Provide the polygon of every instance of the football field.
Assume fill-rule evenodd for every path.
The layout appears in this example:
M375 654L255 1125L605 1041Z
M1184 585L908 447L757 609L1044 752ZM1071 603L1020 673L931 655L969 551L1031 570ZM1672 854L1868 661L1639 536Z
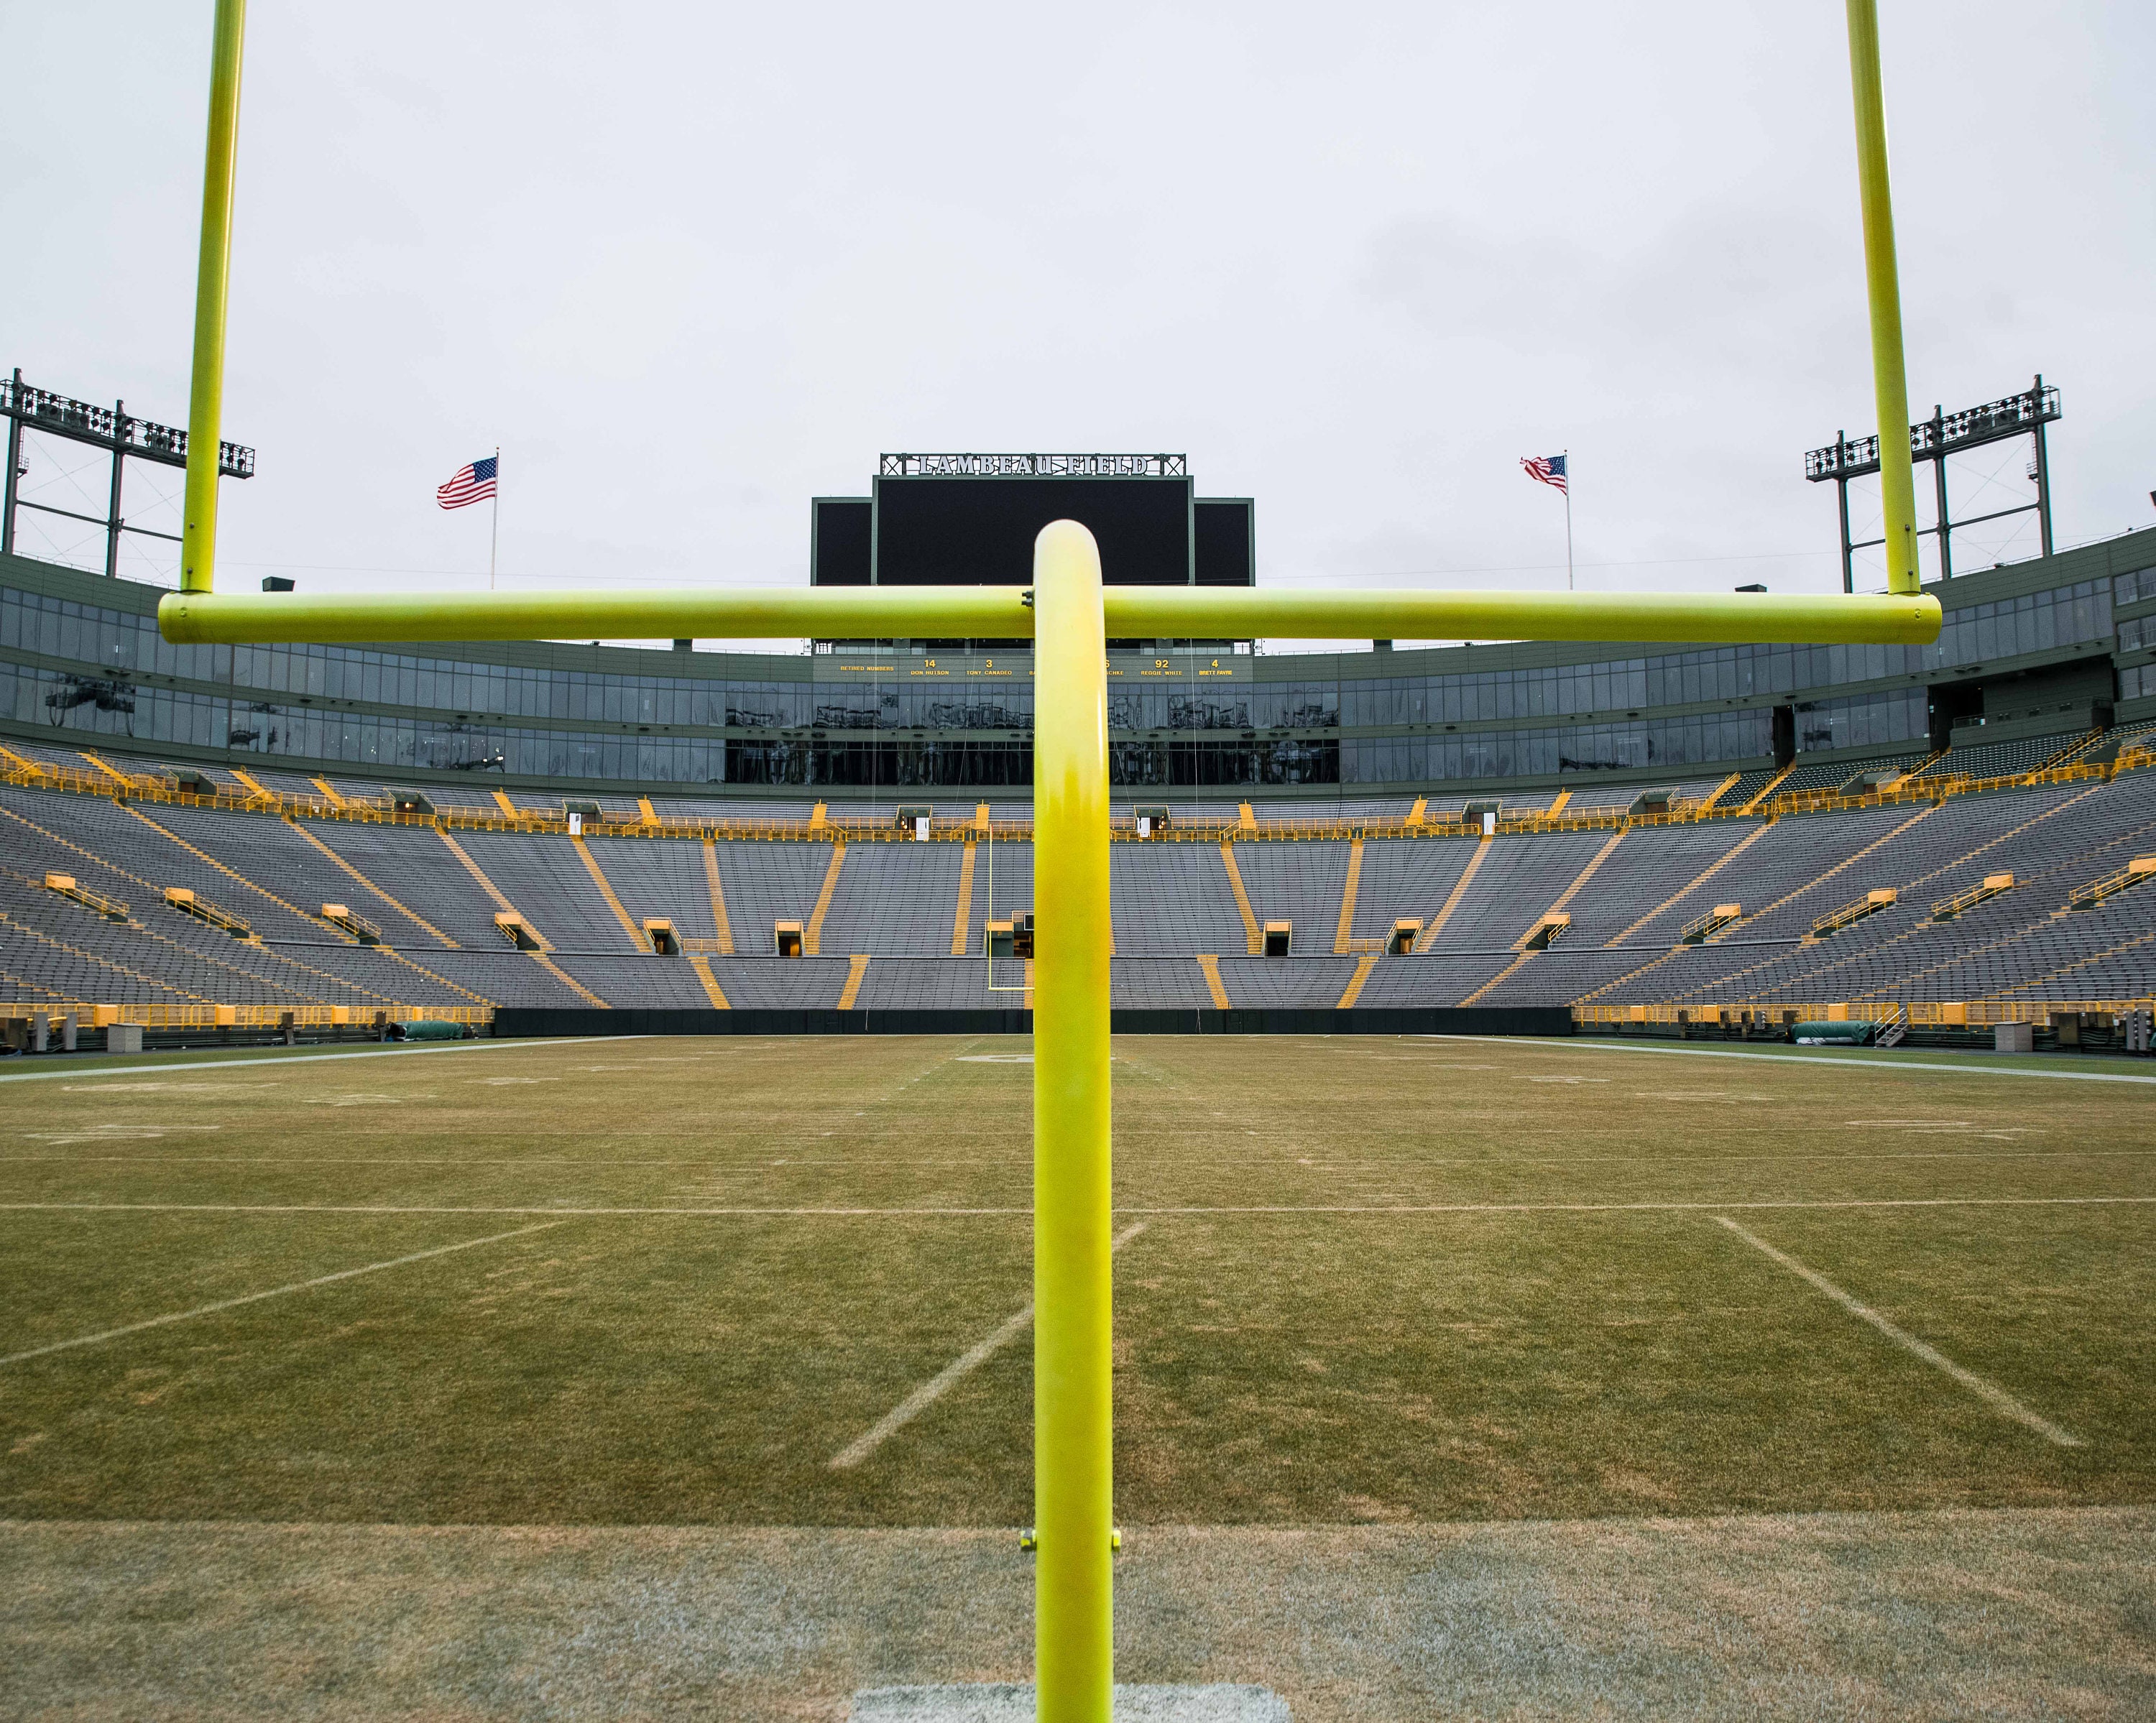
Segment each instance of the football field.
M87 1062L0 1085L0 1519L37 1548L38 1522L555 1528L1020 1528L1030 1517L1030 1060L1023 1039L867 1038L480 1044L331 1059L282 1054ZM1960 1509L2138 1508L2156 1491L2156 1088L2144 1064L1447 1038L1119 1038L1116 1044L1117 1510L1135 1555L1150 1528L1332 1528Z

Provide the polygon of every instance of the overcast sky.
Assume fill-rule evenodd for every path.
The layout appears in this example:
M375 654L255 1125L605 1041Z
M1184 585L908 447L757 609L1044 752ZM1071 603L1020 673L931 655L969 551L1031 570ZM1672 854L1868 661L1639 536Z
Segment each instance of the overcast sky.
M259 449L259 477L224 488L220 572L234 586L288 571L311 590L485 586L488 510L439 511L433 490L464 461L501 446L504 584L805 582L811 495L863 493L881 450L1187 450L1202 494L1255 496L1260 582L1561 586L1564 505L1520 473L1518 456L1570 449L1582 587L1829 590L1840 583L1832 488L1802 480L1806 448L1873 429L1845 35L1832 3L1481 6L769 7L255 0L247 42L224 435ZM2143 1L1885 0L1883 28L1913 417L2056 382L2066 408L2051 444L2060 542L2102 537L2155 520L2156 9ZM0 360L40 386L185 423L210 0L0 0L7 168L0 178ZM1971 512L2030 499L2021 444L1955 464ZM105 483L91 450L38 452L40 495ZM2033 552L2030 523L1956 535L1964 565ZM131 519L174 521L177 474L131 481Z

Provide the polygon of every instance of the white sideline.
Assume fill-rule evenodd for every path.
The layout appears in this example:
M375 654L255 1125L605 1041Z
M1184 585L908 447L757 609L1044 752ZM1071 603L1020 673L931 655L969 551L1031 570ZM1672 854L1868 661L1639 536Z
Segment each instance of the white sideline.
M1523 1043L1560 1049L1758 1060L1779 1064L1811 1063L1840 1068L1850 1067L2039 1079L2156 1085L2156 1075L2039 1069L1971 1063L1968 1064L1871 1058L1840 1058L1799 1054L1770 1054L1707 1048L1659 1046L1586 1038L1521 1038L1432 1034L1412 1038L1433 1042L1474 1042L1517 1046Z
M30 1073L0 1074L0 1082L8 1083L69 1077L84 1080L108 1076L149 1074L170 1074L177 1071L233 1069L251 1066L277 1065L423 1054L536 1048L652 1038L640 1035L622 1034L543 1039L491 1038L468 1042L415 1045L405 1044L351 1052L234 1059L214 1059L80 1069L69 1067Z
M9 1365L64 1350L89 1346L147 1330L389 1269L550 1228L565 1223L557 1221L518 1228L502 1233L438 1247L398 1258L326 1274L309 1279L151 1318L95 1333L54 1342L0 1357L0 1366Z
M271 1204L0 1201L0 1212L148 1213L289 1214L330 1213L372 1215L449 1214L574 1218L834 1218L1030 1217L1031 1206L659 1206ZM1111 1211L1121 1215L1396 1215L1686 1213L1724 1211L1883 1209L1987 1207L2127 1206L2156 1204L2156 1195L2051 1197L1979 1197L1926 1198L1763 1199L1598 1203L1280 1205L1127 1205Z
M1029 1302L994 1331L917 1388L829 1462L829 1469L849 1470L865 1459L890 1437L908 1423L949 1389L1021 1334L1033 1322L1034 1305ZM1147 1223L1140 1221L1115 1236L1111 1243L1111 1254L1147 1229Z
M1774 1247L1724 1215L1717 1214L1714 1219L1749 1245L1799 1276L1861 1320L1871 1325L1895 1344L1948 1376L2004 1416L2026 1427L2054 1444L2064 1447L2083 1447L2083 1441L2027 1408L2005 1390L1950 1359L1793 1257Z

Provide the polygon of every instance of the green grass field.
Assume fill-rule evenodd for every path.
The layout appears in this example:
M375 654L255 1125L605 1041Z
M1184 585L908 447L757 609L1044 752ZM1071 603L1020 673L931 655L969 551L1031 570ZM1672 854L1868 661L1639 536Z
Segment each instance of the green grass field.
M868 1038L510 1043L341 1059L140 1060L154 1069L0 1084L0 1520L30 1521L220 1521L469 1526L1013 1527L1029 1519L1029 1334L1022 1331L846 1467L831 1462L1028 1302L1030 1069L1023 1041ZM1827 1510L2134 1506L2156 1495L2156 1086L2000 1074L2001 1062L1936 1054L1729 1058L1584 1042L1161 1037L1116 1042L1116 1224L1134 1233L1117 1256L1118 1515L1128 1526L1324 1526ZM2146 1065L2043 1060L2036 1071L2147 1076Z
M1116 1064L1118 1224L1145 1223L1119 1255L1119 1512L1134 1523L1296 1523L2143 1500L2156 1488L2156 1095L2141 1085L1636 1053L1586 1044L1340 1038L1126 1039ZM494 1241L2 1366L0 1511L10 1515L459 1522L1014 1526L1029 1516L1029 1343L1023 1334L850 1469L828 1462L1029 1299L1029 1067L1008 1042L637 1040L170 1070L11 1085L0 1218L0 1350L9 1355L444 1246ZM2080 1442L2049 1440L1848 1311L1716 1219L1725 1215Z

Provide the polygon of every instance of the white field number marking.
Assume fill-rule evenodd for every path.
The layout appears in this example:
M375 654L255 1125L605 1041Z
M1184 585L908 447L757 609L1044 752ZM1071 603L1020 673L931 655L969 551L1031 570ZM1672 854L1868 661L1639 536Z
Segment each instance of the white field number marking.
M996 1329L915 1390L889 1413L828 1462L831 1470L850 1470L867 1459L887 1439L915 1418L938 1398L1023 1333L1032 1323L1034 1306L1029 1302ZM1116 1234L1111 1241L1111 1254L1147 1229L1147 1223L1139 1221Z
M214 1123L181 1125L137 1124L109 1121L87 1126L73 1131L23 1133L28 1139L61 1145L75 1143L157 1140L172 1132L197 1133L218 1131L222 1126Z
M10 1365L64 1350L94 1345L144 1331L166 1326L390 1269L544 1230L566 1223L556 1221L514 1229L506 1233L439 1247L294 1283L34 1347L0 1357L0 1366Z
M2084 1446L2079 1438L2030 1409L2002 1388L1953 1361L1808 1267L1723 1215L1715 1215L1717 1222L1756 1249L1802 1279L1860 1320L1872 1326L1892 1342L1952 1378L2002 1415L2028 1428L2052 1444L2064 1447Z
M271 1089L276 1085L266 1083L213 1083L153 1080L144 1082L92 1084L75 1083L64 1085L64 1092L116 1093L155 1092L162 1094L222 1095Z

